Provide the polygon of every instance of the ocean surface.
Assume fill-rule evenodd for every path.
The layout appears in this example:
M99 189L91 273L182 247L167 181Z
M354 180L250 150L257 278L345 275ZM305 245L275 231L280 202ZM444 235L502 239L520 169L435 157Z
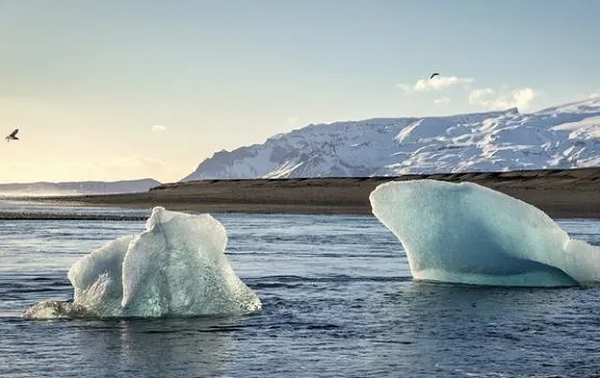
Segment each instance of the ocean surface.
M183 318L112 320L27 320L20 317L21 311L43 299L71 300L74 294L66 273L73 262L119 236L141 232L143 221L0 221L0 377L149 377L166 378L203 377L600 377L600 287L549 289L480 287L413 282L400 242L372 216L333 216L213 214L227 228L229 239L227 254L239 277L261 297L263 312L248 316L217 318ZM109 209L60 208L0 201L0 211L78 212L146 214L150 212ZM600 246L600 220L563 220L558 223L573 236Z

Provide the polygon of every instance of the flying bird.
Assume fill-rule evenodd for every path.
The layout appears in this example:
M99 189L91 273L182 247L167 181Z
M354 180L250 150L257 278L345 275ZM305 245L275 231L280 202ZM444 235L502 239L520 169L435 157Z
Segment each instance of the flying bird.
M429 78L430 80L436 76L438 76L441 74L436 72L432 74L431 75Z
M9 142L12 140L19 140L18 136L17 138L17 134L19 131L19 129L15 129L12 133L5 138L6 141Z

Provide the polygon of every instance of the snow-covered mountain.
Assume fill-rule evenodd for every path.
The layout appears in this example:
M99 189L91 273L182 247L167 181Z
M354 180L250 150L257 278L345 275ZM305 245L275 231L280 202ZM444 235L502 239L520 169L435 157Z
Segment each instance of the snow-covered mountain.
M38 196L61 195L111 194L145 192L154 187L162 184L154 179L142 179L140 180L131 180L111 182L92 181L72 182L62 182L58 183L48 182L25 183L13 184L0 184L0 196Z
M270 138L264 143L216 153L210 158L203 161L194 172L182 180L252 178L331 177L385 176L412 173L440 173L474 171L501 171L531 169L588 167L600 165L600 97L546 109L530 114L520 114L516 108L503 111L440 117L371 119L362 121L312 125Z

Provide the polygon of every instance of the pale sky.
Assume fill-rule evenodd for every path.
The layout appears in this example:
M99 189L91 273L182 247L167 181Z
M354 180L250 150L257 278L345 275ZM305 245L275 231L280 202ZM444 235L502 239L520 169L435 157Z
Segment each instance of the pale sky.
M18 126L21 141L0 144L0 183L13 182L134 179L152 177L164 182L177 180L192 172L200 161L220 150L264 142L268 137L313 123L372 118L453 114L517 106L523 113L586 98L600 91L599 0L414 0L378 1L324 0L232 1L0 0L0 130L6 134ZM423 80L435 71L443 76L431 82Z

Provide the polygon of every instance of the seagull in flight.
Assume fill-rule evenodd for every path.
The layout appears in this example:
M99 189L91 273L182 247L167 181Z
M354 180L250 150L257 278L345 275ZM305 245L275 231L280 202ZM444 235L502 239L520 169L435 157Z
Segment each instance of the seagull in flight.
M436 72L432 74L431 75L429 78L430 80L434 78L435 76L439 76L441 74Z
M12 133L5 138L6 141L9 142L12 140L19 140L18 136L17 138L17 134L19 131L19 129L15 129Z

